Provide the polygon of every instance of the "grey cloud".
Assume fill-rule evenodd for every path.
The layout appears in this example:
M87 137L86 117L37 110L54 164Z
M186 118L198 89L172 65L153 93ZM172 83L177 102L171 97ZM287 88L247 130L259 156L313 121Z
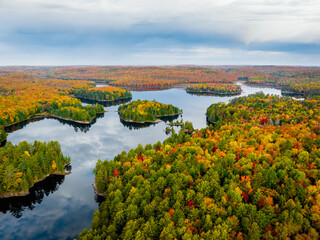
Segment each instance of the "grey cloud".
M228 49L234 52L235 58L229 53L231 62L234 58L244 61L235 55L241 50L245 53L251 45L276 43L287 44L299 44L320 45L319 15L320 5L319 0L307 0L303 1L293 0L282 1L268 0L177 0L173 1L169 0L94 0L90 1L80 0L5 0L0 2L0 21L5 24L0 24L0 53L2 57L0 64L130 64L146 64L145 59L135 58L139 55L149 56L162 54L170 59L182 63L177 57L181 54L172 54L172 49L179 47L186 50L202 47L206 49ZM186 55L198 59L204 54L186 52ZM303 58L305 63L314 61L306 53ZM159 64L159 59L152 59L152 64ZM284 62L291 58L287 54L287 60L283 57ZM216 55L212 55L210 59L216 59ZM204 55L203 62L209 59ZM190 57L184 59L190 61ZM258 50L264 51L262 47ZM213 52L209 50L208 54Z
M49 1L45 2L37 0L25 2L15 0L2 6L2 14L14 23L14 18L19 16L16 24L43 28L57 25L63 28L92 28L103 29L128 28L136 24L168 23L166 27L184 29L188 31L194 31L214 33L219 32L239 38L246 42L257 41L279 40L304 42L308 36L314 41L319 41L319 31L316 27L319 21L320 2L315 0L300 1L253 1L249 0L233 1L214 1L207 0L199 1L189 0L172 2L168 0L158 1L143 0L133 1L126 0L112 1ZM292 28L293 33L284 30ZM259 31L262 27L266 31Z

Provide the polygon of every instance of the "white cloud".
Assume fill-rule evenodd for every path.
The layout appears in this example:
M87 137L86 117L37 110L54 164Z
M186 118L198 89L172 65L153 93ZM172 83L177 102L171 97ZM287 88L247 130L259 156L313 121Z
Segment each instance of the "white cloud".
M154 64L162 65L175 64L187 64L210 65L236 65L240 63L250 65L320 65L320 61L315 60L312 56L294 54L278 51L267 51L249 50L225 48L216 48L199 46L201 47L183 48L171 48L163 50L160 52L155 52L155 51L136 53L131 56L136 60L136 64L143 64L142 62L155 62ZM299 59L299 63L297 63L296 59ZM140 58L141 62L138 62Z
M0 28L0 65L28 64L45 65L99 64L130 65L161 64L287 64L312 65L319 64L316 54L320 48L310 49L314 46L320 46L320 0L285 0L281 1L271 0L161 0L90 0L1 0L0 5ZM253 48L263 51L253 51L245 50ZM282 52L283 45L288 48ZM304 50L314 53L308 55Z
M94 28L102 30L129 28L135 25L162 25L161 31L166 29L187 31L196 33L223 34L239 39L247 43L255 41L261 42L270 41L313 43L320 43L319 17L320 7L320 0L310 0L301 1L293 0L279 1L271 0L220 0L216 1L208 0L160 0L109 0L105 1L101 0L86 1L82 0L23 0L10 0L0 3L0 10L3 20L7 20L7 24L2 24L0 28L5 29L27 27L44 30L46 28L55 26L59 28L75 28L79 31L85 31L89 28Z

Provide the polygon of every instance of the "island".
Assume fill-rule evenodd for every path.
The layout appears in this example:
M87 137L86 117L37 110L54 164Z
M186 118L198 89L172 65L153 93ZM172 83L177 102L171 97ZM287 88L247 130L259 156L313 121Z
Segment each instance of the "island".
M142 100L138 99L138 100L130 102L130 103L119 106L118 110L120 117L123 121L134 123L156 123L161 121L159 118L163 117L174 116L181 114L182 110L170 104L169 105L161 103L154 101Z
M205 83L207 84L202 84L192 85L188 86L186 90L189 93L203 95L210 95L227 96L240 95L241 93L241 87L237 85L232 84L212 83Z
M29 193L29 189L36 183L51 175L67 175L69 172L65 170L65 167L70 164L70 158L62 154L60 145L57 141L43 142L36 141L32 144L22 140L18 145L14 145L10 142L7 142L4 147L0 147L0 198L4 198L18 196L24 196Z
M75 97L80 98L97 101L104 102L110 102L118 100L129 99L133 98L132 97L132 93L122 88L110 86L100 87L95 88L88 85L87 86L79 88L73 88L71 92Z

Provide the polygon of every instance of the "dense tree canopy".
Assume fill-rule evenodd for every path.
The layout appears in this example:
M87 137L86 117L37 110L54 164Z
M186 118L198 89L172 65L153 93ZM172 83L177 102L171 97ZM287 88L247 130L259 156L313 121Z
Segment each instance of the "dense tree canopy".
M65 174L65 165L70 164L70 158L63 156L59 143L55 141L45 142L44 143L37 141L31 144L24 141L15 146L11 142L7 142L5 146L0 148L0 197L8 197L27 193L28 189L38 181L51 174Z
M133 101L127 104L122 104L124 105L119 106L118 110L121 118L126 121L143 123L144 122L155 122L159 120L159 117L166 116L172 116L180 114L183 111L176 107L175 107L170 104L168 105L154 101L140 100L136 100L138 101Z
M200 94L219 95L237 95L241 94L241 87L237 85L230 84L212 83L209 83L205 84L191 85L187 87L186 91L190 93Z
M288 91L289 94L295 94L302 95L306 97L309 96L320 95L320 82L312 82L310 83L303 83L293 84L286 86L285 86L281 89L284 91Z
M115 86L125 86L146 88L148 89L154 87L169 87L176 84L187 83L230 82L236 81L235 75L224 72L213 67L181 66L169 66L163 67L151 66L144 66L138 67L130 66L100 66L98 67L54 67L42 69L41 68L28 70L27 73L40 78L56 78L68 80L94 80L103 81Z
M72 92L76 97L84 98L86 99L100 101L113 101L121 99L129 98L133 97L132 96L131 92L130 92L125 89L111 86L102 87L98 87L94 88L89 86L88 87L76 88L73 89Z
M228 105L219 105L209 111L213 116L217 108L219 118L214 120L220 123L189 135L180 130L179 134L174 134L162 143L158 142L154 145L139 146L127 152L123 152L110 161L98 161L95 170L97 191L104 194L106 198L94 215L91 230L85 230L80 235L81 239L259 239L318 239L320 228L320 149L318 100L299 101L258 94L250 97L236 99ZM280 125L269 121L270 113L284 110ZM270 104L270 109L263 104ZM242 116L246 111L248 115Z
M236 123L242 123L245 121L257 123L270 123L277 125L287 123L295 123L308 122L309 126L315 127L319 124L320 110L320 103L318 100L310 98L304 101L295 100L291 98L287 97L286 98L277 96L268 96L262 93L258 93L247 97L241 97L233 99L229 104L222 103L212 104L207 110L207 117L210 122L215 123L219 126L229 123L235 124Z

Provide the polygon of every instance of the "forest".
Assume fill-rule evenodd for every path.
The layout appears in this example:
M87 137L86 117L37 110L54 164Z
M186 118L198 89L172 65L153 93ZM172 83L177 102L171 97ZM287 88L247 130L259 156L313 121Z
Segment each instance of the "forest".
M230 84L212 83L208 83L206 84L202 84L192 85L188 86L186 90L188 93L199 94L218 95L222 96L239 95L241 94L241 87L237 85Z
M250 122L254 124L272 124L276 126L283 124L298 124L303 121L308 122L308 126L312 128L318 128L318 124L320 113L320 103L318 98L309 98L303 101L296 100L290 97L268 96L262 93L258 93L247 97L240 97L232 99L229 104L223 103L212 104L207 110L206 114L209 122L213 123L216 127L228 124L236 124L246 122Z
M200 118L207 118L208 126L197 131L189 121L172 123L165 131L170 135L166 140L143 146L137 142L137 147L117 155L114 159L98 160L93 171L95 176L94 189L104 200L94 214L90 229L85 229L79 234L80 239L276 239L319 239L320 227L320 86L320 68L312 67L265 66L174 66L152 67L99 66L84 67L8 67L0 70L0 141L4 143L7 136L6 127L34 117L54 117L83 124L90 123L105 110L101 104L82 105L80 98L106 102L133 97L130 91L121 88L139 87L143 90L177 88L192 92L207 92L221 95L240 94L242 89L235 82L256 87L265 86L280 89L284 94L301 96L303 100L260 93L243 97L234 98L227 103L221 102L210 105ZM23 141L16 145L8 141L0 150L0 198L25 195L34 184L52 174L67 174L64 167L70 163L70 158L63 156L58 142L39 142L29 143ZM180 115L182 110L172 105L140 99L118 107L120 122L133 123L157 123L162 117ZM96 83L106 83L110 86L98 88L94 87Z
M126 89L110 86L94 88L88 85L88 86L77 88L72 89L71 93L76 97L81 98L92 100L105 102L110 101L114 101L124 99L128 99L132 98L132 96L131 92L127 91Z
M238 80L244 80L246 84L253 85L275 86L286 91L290 91L291 93L306 96L318 94L320 81L320 71L318 67L303 67L281 66L173 66L159 67L155 66L151 67L145 66L138 67L120 66L93 66L91 67L36 67L28 69L10 68L6 68L5 71L0 72L0 77L11 73L12 71L26 74L34 78L47 79L61 79L70 81L74 80L91 81L106 83L115 86L127 87L139 90L147 90L166 89L175 86L182 85L209 83L232 83Z
M22 140L18 145L14 145L10 142L7 142L5 146L0 148L0 198L4 197L21 196L28 194L28 189L34 185L37 182L52 174L61 175L68 174L65 170L66 165L70 164L70 157L64 157L61 151L61 147L57 141L43 142L36 141L32 144Z
M0 143L5 142L7 135L5 128L6 127L34 117L54 117L83 124L87 124L97 117L97 113L104 113L104 107L98 104L83 106L81 102L75 98L69 97L70 92L73 88L77 88L91 86L92 82L80 81L68 81L53 79L36 79L29 75L17 73L11 73L0 78ZM39 180L53 174L64 174L64 165L69 164L70 160L62 155L59 143L57 142L42 143L36 141L33 145L21 141L17 147L8 142L4 146L0 148L0 159L2 159L0 169L0 197L7 197L25 195L30 187Z
M107 197L95 213L90 230L84 230L80 235L80 239L259 239L318 239L320 228L320 170L319 105L318 100L309 99L305 102L284 98L264 95L259 93L248 97L235 98L230 104L215 104L208 109L207 115L217 123L188 135L182 130L178 133L174 133L162 143L140 145L135 149L119 154L112 160L98 161L95 170L97 191Z
M126 121L133 122L141 123L150 122L155 122L159 121L159 117L167 116L171 116L178 115L182 113L182 110L170 104L168 105L155 101L151 101L143 100L138 99L137 101L133 101L127 104L122 104L124 105L119 106L118 111L121 118Z
M48 68L31 69L27 71L27 73L40 78L56 78L70 80L94 80L103 81L115 86L120 86L143 87L147 88L156 86L160 87L171 86L175 84L188 83L226 82L230 83L236 80L234 76L223 71L211 67L183 66L173 66L161 67L155 66L151 67L145 66L138 67L120 66L104 66L102 67L53 67L48 70Z
M92 84L91 82L81 81L68 81L53 79L37 79L27 75L14 73L0 78L0 133L1 141L5 140L6 134L4 128L2 127L11 125L28 119L36 115L56 117L72 121L88 124L95 118L97 113L103 113L104 109L103 106L98 104L83 106L81 102L75 98L70 97L69 95L73 88L78 88Z

